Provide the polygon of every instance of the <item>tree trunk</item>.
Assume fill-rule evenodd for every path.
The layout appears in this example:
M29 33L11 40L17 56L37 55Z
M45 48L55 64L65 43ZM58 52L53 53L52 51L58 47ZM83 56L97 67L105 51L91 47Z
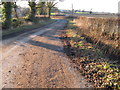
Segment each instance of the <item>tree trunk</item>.
M12 16L11 18L12 12L12 7L11 2L4 2L2 11L3 15L2 17L3 21L3 26L2 24L3 29L10 29L12 24L11 25L12 21L11 23Z
M17 6L15 1L14 12L15 16L18 20L17 10Z
M15 16L18 20L17 10L18 9L14 8Z
M48 15L49 19L51 15L51 8L48 9L48 13L49 17Z
M36 13L36 6L35 8L36 4L35 2L29 2L30 9L30 13L28 17L28 18L30 21L34 21Z

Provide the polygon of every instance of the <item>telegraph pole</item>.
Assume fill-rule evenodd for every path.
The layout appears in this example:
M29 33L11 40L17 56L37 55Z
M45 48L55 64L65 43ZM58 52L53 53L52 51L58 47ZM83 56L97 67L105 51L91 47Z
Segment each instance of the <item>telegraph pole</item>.
M74 10L73 7L73 3L72 5L72 18L73 16Z

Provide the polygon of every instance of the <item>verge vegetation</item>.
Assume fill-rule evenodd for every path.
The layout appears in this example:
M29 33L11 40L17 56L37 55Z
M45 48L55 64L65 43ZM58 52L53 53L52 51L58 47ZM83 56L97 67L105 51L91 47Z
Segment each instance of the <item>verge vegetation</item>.
M86 39L96 44L97 44L98 47L101 48L101 49L105 55L106 55L111 58L115 59L119 61L120 59L120 29L119 27L120 19L116 18L104 18L88 17L80 17L76 19L75 18L76 26L78 26L82 32L86 37Z
M28 31L34 29L39 28L43 26L47 25L56 21L55 19L51 19L39 17L35 18L38 20L36 21L38 22L34 23L28 21L24 21L26 20L22 18L18 21L13 22L14 29L13 27L13 29L3 30L2 35L3 37L11 34L23 32L24 31ZM20 22L20 26L16 26L19 24ZM15 20L15 19L14 18L14 20ZM21 23L22 23L22 24L21 25Z
M105 55L101 50L100 48L97 48L97 44L90 42L86 39L86 37L81 29L77 26L75 21L73 20L69 20L68 27L67 25L66 32L62 35L63 39L64 37L63 42L65 46L65 50L70 58L72 59L72 62L76 64L76 68L82 73L82 75L86 77L86 78L89 82L93 82L95 87L100 88L109 88L120 89L120 65L118 64L118 60L114 59L115 60L111 60L105 56Z

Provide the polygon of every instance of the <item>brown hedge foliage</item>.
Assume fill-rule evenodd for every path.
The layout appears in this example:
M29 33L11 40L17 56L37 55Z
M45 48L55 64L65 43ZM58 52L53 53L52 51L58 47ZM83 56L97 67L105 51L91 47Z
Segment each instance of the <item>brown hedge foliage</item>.
M120 19L116 17L117 18L113 18L97 17L90 17L80 16L82 17L77 17L79 18L75 19L76 24L80 29L80 31L90 38L97 44L99 45L99 44L103 43L102 46L99 47L103 48L104 47L104 50L102 51L109 53L110 55L114 54L120 57ZM104 46L103 45L104 43Z
M119 36L120 38L119 34L120 36L120 31L118 31L120 28L119 29L119 24L120 20L117 18L103 18L89 17L80 17L76 20L78 24L78 26L84 27L82 28L87 29L89 29L89 32L92 34L96 34L93 32L97 32L98 34L98 31L100 35L104 35L109 37L110 38L115 40L118 39Z

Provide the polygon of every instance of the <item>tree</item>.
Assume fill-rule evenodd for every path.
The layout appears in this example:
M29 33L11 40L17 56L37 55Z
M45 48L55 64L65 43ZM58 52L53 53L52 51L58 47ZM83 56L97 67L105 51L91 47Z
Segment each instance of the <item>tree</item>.
M14 9L14 14L17 19L18 19L17 9L18 7L16 4L16 2L13 2L13 5L12 5Z
M46 11L45 9L46 7L46 3L44 2L39 2L36 6L37 9L39 14L41 15L45 15Z
M82 12L85 12L85 10L82 10Z
M90 11L90 14L92 14L92 8Z
M12 6L11 2L3 2L2 4L3 6L2 11L2 15L3 25L2 25L4 29L10 29L12 24L12 20L11 22L12 16L11 18L12 12Z
M50 19L51 13L52 8L58 3L51 2L47 2L48 14Z
M30 11L29 8L20 8L22 7L19 8L21 12L20 11L21 15L22 16L27 16L28 15Z
M90 14L92 14L92 11L90 11Z
M28 18L30 21L34 21L36 13L36 3L34 2L29 2L30 12L28 16Z

